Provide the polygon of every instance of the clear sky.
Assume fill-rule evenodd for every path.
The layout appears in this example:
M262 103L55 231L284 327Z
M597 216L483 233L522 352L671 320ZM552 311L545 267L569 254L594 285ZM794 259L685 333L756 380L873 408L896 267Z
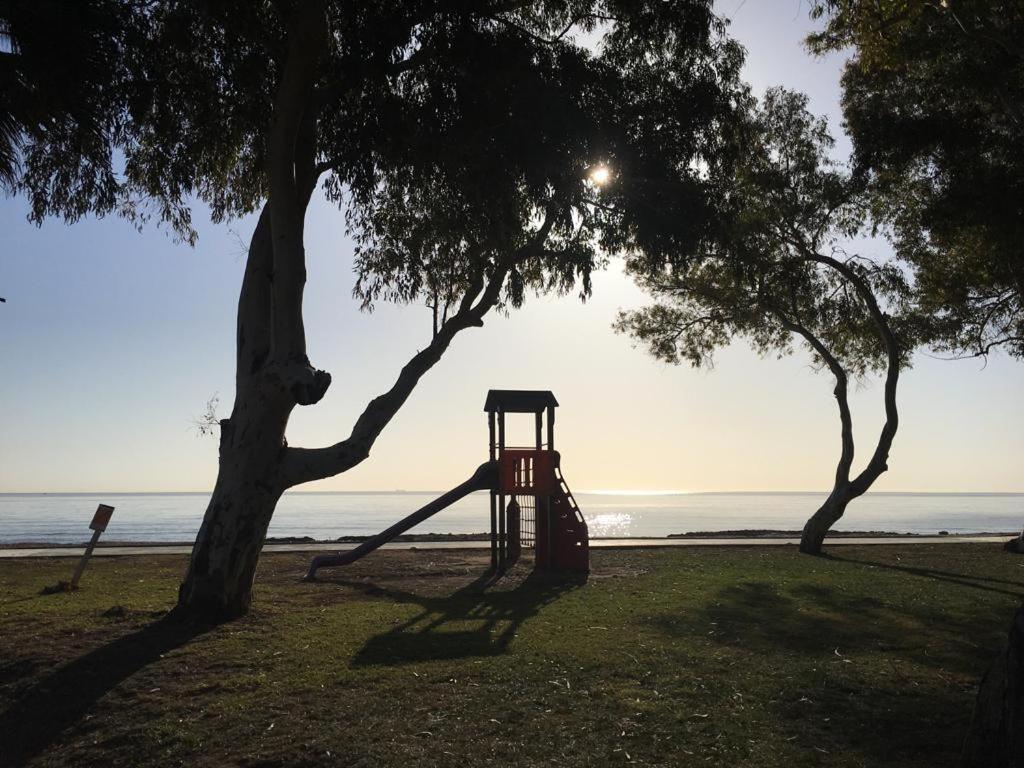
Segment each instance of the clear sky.
M0 200L0 340L0 492L147 491L209 490L216 475L216 439L198 437L190 425L211 395L220 393L222 417L231 411L234 309L251 219L220 227L204 224L195 249L177 244L155 227L138 234L124 221L47 222L40 230L26 223L23 200ZM711 372L668 366L651 360L609 329L617 310L641 305L645 299L615 267L594 280L594 298L584 306L572 297L535 299L510 317L495 316L459 337L440 364L428 374L362 466L338 477L304 487L309 490L445 489L463 480L486 456L485 392L490 387L552 389L560 400L556 436L567 478L573 489L682 490L822 490L831 484L839 443L831 378L810 368L808 356L761 360L740 343L722 352ZM900 384L901 422L887 472L875 487L879 490L962 491L1024 491L1024 365L1007 359L950 362L919 355ZM386 307L364 315L352 299L351 247L338 211L319 201L312 206L307 227L309 260L306 316L311 358L334 375L334 384L321 405L296 410L287 434L292 445L322 446L345 436L367 400L389 387L401 366L429 337L430 312L421 307ZM747 76L758 91L777 83L809 93L814 111L828 114L837 133L840 129L838 76L842 60L810 58L799 44L809 27L806 2L794 0L721 0L719 10L734 20L732 31L749 49ZM860 460L869 453L882 420L881 386L869 381L852 397ZM885 244L873 243L865 253L885 257Z

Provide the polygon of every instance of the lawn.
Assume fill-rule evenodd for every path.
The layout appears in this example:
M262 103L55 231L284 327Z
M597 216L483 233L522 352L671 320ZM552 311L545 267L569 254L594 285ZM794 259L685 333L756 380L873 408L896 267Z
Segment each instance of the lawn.
M834 557L814 559L777 547L595 551L589 580L544 579L521 567L493 584L484 579L485 552L382 552L313 584L298 582L307 560L301 555L269 555L261 561L254 611L245 619L203 633L158 621L172 603L185 558L171 556L94 559L78 593L41 595L40 588L69 577L73 560L0 560L0 763L44 765L447 766L954 766L969 719L977 682L1003 640L1024 590L1024 558L1003 553L997 545L896 545L833 548Z

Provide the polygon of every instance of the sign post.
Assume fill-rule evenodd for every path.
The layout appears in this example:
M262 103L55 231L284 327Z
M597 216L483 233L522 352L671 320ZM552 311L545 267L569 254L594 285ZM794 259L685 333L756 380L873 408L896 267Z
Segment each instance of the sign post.
M83 573L101 534L106 528L114 511L114 507L100 503L89 526L93 533L92 537L77 567L71 582L71 590L78 589L78 583Z

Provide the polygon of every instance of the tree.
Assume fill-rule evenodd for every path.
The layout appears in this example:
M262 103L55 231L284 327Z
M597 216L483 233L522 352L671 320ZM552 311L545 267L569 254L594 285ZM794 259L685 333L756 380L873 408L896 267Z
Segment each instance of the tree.
M767 92L761 109L751 116L745 158L733 176L722 179L718 197L724 204L719 232L695 258L679 260L671 269L651 269L641 262L630 265L639 283L659 301L650 307L620 314L616 329L630 335L658 358L673 363L710 364L714 351L737 337L746 338L759 354L790 354L795 340L802 342L818 364L833 374L841 427L841 453L830 495L804 526L800 551L820 555L825 534L842 516L851 501L866 492L887 467L888 454L898 426L896 391L900 371L907 361L907 322L889 314L886 307L897 307L907 288L899 268L845 253L841 245L864 228L868 202L862 180L846 172L828 157L833 144L825 121L808 114L805 96L777 89ZM852 476L854 457L853 423L848 400L849 379L872 370L884 371L885 422L871 456L861 472Z
M134 5L144 40L129 51L118 89L117 117L125 126L112 145L126 159L116 198L89 197L89 213L120 212L140 222L153 215L190 240L193 198L209 204L215 221L259 210L238 302L236 384L232 414L221 422L219 473L179 595L178 616L218 621L247 612L258 557L275 505L286 488L345 472L368 457L375 440L460 332L481 325L488 311L520 307L528 292L590 290L589 276L607 251L626 249L655 258L668 251L693 252L710 231L709 186L695 168L729 158L728 130L737 102L740 49L725 38L707 0L547 0L543 2L342 2L338 0L276 0L167 1ZM370 307L375 301L427 302L437 309L431 339L402 369L392 387L368 403L346 438L320 449L289 446L285 436L290 412L321 400L332 377L309 362L301 302L306 277L303 229L307 204L317 188L343 209L358 246L356 294ZM33 198L35 217L82 215L62 197L62 171L77 159L29 136L22 184ZM598 196L587 170L596 162L609 163L646 182L618 184ZM670 221L656 212L665 199L689 214L685 222ZM602 38L596 53L575 40L577 30Z
M965 768L1020 768L1024 763L1024 677L1024 608L1018 608L1013 617L1006 643L987 669L979 685L971 721L964 744L961 766Z
M56 187L50 190L55 205L59 204L71 215L80 215L93 205L111 206L118 187L108 155L119 139L125 52L137 43L139 17L130 5L112 0L0 0L0 190L30 193L37 182L27 175L43 171L47 160L39 154L42 148L76 157L76 162L63 164L59 171L51 169ZM29 169L22 169L22 153L27 150L35 153Z
M1024 5L996 0L817 0L812 13L826 22L823 29L808 40L813 51L855 49L843 76L843 105L847 128L854 142L856 164L871 177L875 214L890 230L898 255L914 268L917 303L931 319L930 342L945 352L983 356L1000 347L1016 357L1024 356L1024 162L1020 150L1024 137Z

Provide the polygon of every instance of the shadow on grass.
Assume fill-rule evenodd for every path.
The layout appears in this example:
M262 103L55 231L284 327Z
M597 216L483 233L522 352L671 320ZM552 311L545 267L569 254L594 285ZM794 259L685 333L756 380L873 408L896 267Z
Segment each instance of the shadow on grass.
M1005 630L1006 618L991 600L960 605L956 610L903 596L899 602L822 585L799 584L783 587L757 580L724 587L694 616L660 614L647 621L666 635L682 638L681 644L701 638L751 654L755 670L762 667L774 680L770 696L790 739L809 750L861 754L868 765L935 765L955 762L970 715L973 683L987 667Z
M207 627L197 627L164 619L160 619L140 629L93 650L55 669L40 679L0 715L0 765L9 766L21 765L45 751L65 729L77 723L99 699L130 677L168 652L183 645L206 631Z
M892 603L873 596L811 584L795 585L782 592L775 585L762 582L748 582L725 587L703 611L714 624L713 637L719 643L738 646L764 653L795 653L840 662L846 653L880 653L944 673L974 676L986 667L993 649L988 640L1005 635L1005 617L989 603L973 603L959 608L957 613L925 601ZM1018 597L1018 593L1006 592L1009 596Z
M944 571L928 568L859 559L828 553L823 556L831 560L895 571L984 591L997 593L1019 598L1024 597L1024 582L1015 581L983 576ZM1017 588L1014 591L991 586L986 584L999 584Z
M4 686L17 683L20 681L30 678L43 666L42 662L34 660L18 659L14 660L0 662L0 686ZM4 750L3 739L0 737L0 756L2 756ZM4 735L0 732L0 736Z
M435 597L358 582L344 581L337 582L375 596L384 596L400 603L415 604L421 609L415 616L368 640L352 659L352 667L397 665L410 662L495 656L503 654L523 622L537 614L546 605L587 582L587 575L546 574L534 570L512 590L489 589L498 583L492 576L483 576L449 596Z
M14 599L5 601L0 601L0 606L8 606L13 605L18 603L27 602L39 599L41 596L39 593L34 595L29 595Z

